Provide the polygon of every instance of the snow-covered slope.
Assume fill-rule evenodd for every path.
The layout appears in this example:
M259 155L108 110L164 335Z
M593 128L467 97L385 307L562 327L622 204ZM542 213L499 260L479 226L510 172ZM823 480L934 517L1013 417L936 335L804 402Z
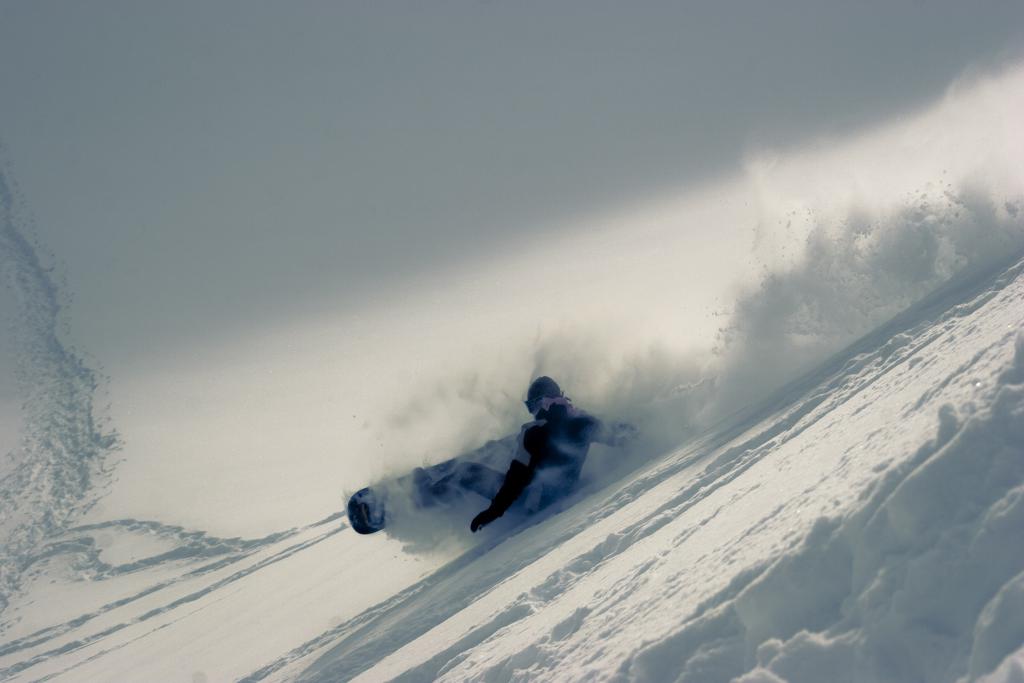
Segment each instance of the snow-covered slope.
M430 680L597 679L723 681L747 674L747 681L894 680L949 681L989 673L1024 642L1024 613L1018 612L1024 557L1024 347L1024 263L1018 263L978 290L967 287L946 291L865 340L838 364L791 388L785 408L686 447L632 478L505 542L478 558L467 559L430 578L430 589L414 592L365 624L340 628L298 680Z
M553 680L818 681L1012 681L1024 675L1024 334L1024 262L1018 255L1000 265L963 275L747 413L733 416L682 447L639 466L629 476L578 496L559 513L522 528L499 527L459 556L409 554L385 536L358 537L336 516L260 539L226 538L136 519L69 528L36 557L3 619L0 677L6 680L129 681Z

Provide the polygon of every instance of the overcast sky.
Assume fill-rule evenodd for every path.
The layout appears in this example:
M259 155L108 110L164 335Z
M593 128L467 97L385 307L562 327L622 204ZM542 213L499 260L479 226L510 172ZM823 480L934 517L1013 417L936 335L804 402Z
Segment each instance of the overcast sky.
M749 150L794 144L822 134L849 132L907 112L934 99L964 70L985 70L1021 53L1024 5L1017 0L920 2L482 2L68 2L4 0L0 5L0 136L11 172L76 295L75 328L80 337L111 351L137 349L363 299L414 270L434 270L541 238L559 218L675 188L734 170Z

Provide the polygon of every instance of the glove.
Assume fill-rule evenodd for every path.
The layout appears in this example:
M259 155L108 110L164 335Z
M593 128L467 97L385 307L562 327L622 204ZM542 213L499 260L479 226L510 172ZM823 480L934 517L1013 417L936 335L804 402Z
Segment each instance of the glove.
M495 513L490 507L475 516L470 525L471 531L474 533L484 526L492 522L502 515Z

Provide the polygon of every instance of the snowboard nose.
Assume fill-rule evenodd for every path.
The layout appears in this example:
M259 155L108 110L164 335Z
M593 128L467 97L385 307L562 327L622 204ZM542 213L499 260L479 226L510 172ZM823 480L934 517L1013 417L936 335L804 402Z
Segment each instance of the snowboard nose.
M371 489L365 488L353 495L348 504L347 511L350 524L357 533L364 534L371 534L384 529L383 515L375 515L366 499L374 497Z

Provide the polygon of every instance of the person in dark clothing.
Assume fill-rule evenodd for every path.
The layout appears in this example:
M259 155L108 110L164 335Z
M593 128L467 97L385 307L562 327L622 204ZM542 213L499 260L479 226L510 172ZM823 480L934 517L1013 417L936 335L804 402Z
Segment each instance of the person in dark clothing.
M530 386L525 404L535 420L524 425L518 436L489 442L472 453L430 466L415 468L409 475L361 489L349 498L347 513L351 528L362 535L382 531L389 523L387 504L390 490L409 494L414 508L422 509L458 505L469 492L490 501L490 505L473 518L470 527L475 532L502 516L514 502L527 493L527 507L532 510L543 508L571 491L579 480L591 443L597 442L619 447L636 434L636 428L627 423L614 423L608 426L600 420L574 407L555 381L548 377L538 377ZM515 458L505 473L491 465L505 462L513 449Z
M574 407L555 381L543 375L531 383L525 404L535 420L524 425L521 432L521 449L529 457L526 464L517 459L513 460L489 507L475 516L470 525L471 531L475 532L502 516L532 483L540 484L539 507L544 507L571 490L578 480L591 443L596 441L615 445L616 440L608 432L600 420Z

